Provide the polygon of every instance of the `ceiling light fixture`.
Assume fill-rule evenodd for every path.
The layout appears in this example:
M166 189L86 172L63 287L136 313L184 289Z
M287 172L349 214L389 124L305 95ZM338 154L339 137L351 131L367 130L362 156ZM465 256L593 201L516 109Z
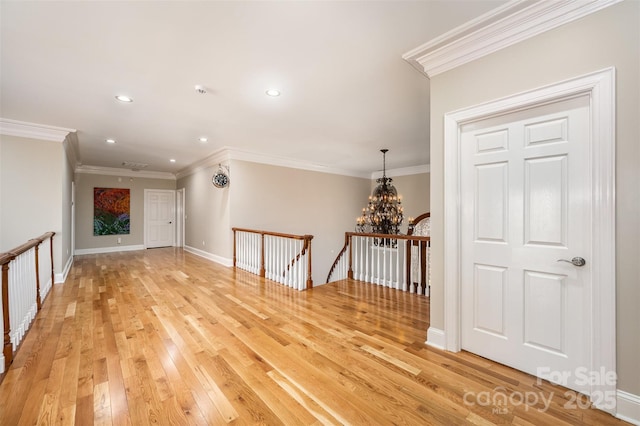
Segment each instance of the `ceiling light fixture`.
M270 89L266 91L266 94L271 97L277 97L281 95L281 93L279 90L275 89Z
M117 142L113 139L106 139L105 141L110 144L114 144Z
M124 95L118 95L114 97L119 101L127 103L129 103L133 102L133 99L131 97Z
M403 207L401 204L401 196L398 195L395 187L391 183L393 179L386 177L386 153L389 149L382 149L383 157L383 177L376 180L378 184L369 198L367 206L362 209L362 215L356 219L357 224L356 229L357 232L382 234L399 234L400 226L403 221ZM380 241L375 240L376 246Z
M201 85L195 85L195 89L196 93L201 94L206 94L207 92L205 87Z
M177 161L175 159L171 159L169 160L171 163L175 163Z
M208 141L208 138L206 137L200 137L199 140L200 142L204 143Z

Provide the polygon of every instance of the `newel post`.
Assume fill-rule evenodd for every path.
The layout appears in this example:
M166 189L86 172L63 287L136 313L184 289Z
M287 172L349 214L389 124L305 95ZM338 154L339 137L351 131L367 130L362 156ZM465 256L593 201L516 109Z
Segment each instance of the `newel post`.
M265 271L265 257L264 240L265 235L262 231L260 234L261 238L260 251L260 277L264 277L266 276Z
M345 236L345 244L348 244L349 250L349 260L348 273L348 277L349 279L353 279L353 268L352 247L352 236L350 233L346 233Z
M236 242L236 230L237 229L233 228L233 264L234 270L236 267L236 249L237 251Z
M51 285L55 284L54 264L53 249L53 240L55 233L56 232L51 232L50 241L50 256L51 276Z
M42 240L38 240L38 244L34 246L35 252L35 263L36 285L36 293L37 311L40 311L42 306L41 299L40 289L39 266L39 246L42 242Z
M313 287L312 272L312 261L311 240L313 236L309 235L305 236L305 245L308 245L308 253L307 272L307 276L308 276L306 284L306 289L312 289Z
M6 263L2 263L2 295L3 317L4 326L3 335L3 353L5 360L5 370L7 370L13 359L13 352L10 337L9 299L8 296L8 282L9 278L8 274L9 268L9 262L13 260L16 256L10 256L6 259Z

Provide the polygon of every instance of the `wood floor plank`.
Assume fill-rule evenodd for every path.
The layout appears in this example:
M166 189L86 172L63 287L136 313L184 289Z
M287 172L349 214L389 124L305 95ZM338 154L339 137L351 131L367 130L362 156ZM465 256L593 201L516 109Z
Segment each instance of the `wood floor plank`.
M384 425L391 424L422 425L492 424L537 425L617 425L625 423L586 405L570 409L570 401L586 402L579 394L466 352L450 353L425 346L426 331L429 326L429 298L347 279L305 291L293 290L248 273L227 268L174 248L77 256L64 285L54 285L0 386L0 425L36 424L85 425L278 425ZM508 399L529 393L540 398L527 404ZM506 403L483 402L482 395L506 398Z

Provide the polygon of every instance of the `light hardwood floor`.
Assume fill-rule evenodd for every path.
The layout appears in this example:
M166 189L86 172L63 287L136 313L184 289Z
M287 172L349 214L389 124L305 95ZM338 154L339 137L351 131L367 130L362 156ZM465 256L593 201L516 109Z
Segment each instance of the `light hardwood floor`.
M66 283L54 286L0 387L0 425L39 424L117 425L258 424L272 425L349 424L357 425L492 424L547 425L570 424L624 424L599 410L569 407L577 394L468 353L449 353L424 346L430 307L427 298L353 281L343 281L300 292L240 271L236 272L174 248L77 257ZM584 404L585 399L577 395L577 402Z

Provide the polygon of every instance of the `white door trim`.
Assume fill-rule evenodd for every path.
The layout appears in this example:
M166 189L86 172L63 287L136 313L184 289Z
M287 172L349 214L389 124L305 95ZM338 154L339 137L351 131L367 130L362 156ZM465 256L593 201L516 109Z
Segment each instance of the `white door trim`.
M479 105L445 114L444 121L444 346L447 351L461 351L460 333L461 314L460 273L461 250L460 233L460 154L461 126L471 122L523 110L577 96L586 95L590 97L591 142L590 147L591 168L592 172L591 187L593 202L593 250L591 255L593 276L591 316L593 324L588 324L591 353L591 372L616 372L615 231L615 68L600 71ZM610 381L601 380L592 386L591 398L598 408L614 413L616 409L597 396L615 395L616 385Z
M184 247L185 235L185 188L181 188L176 190L176 230L175 247Z
M143 213L144 220L144 226L143 224L144 232L143 241L145 250L148 246L148 219L147 215L149 210L148 207L148 194L151 192L159 192L170 193L174 194L174 205L173 207L175 216L175 190L159 189L148 189L144 188L144 215ZM172 236L172 241L171 246L175 246L176 241L175 228L175 217L174 219L173 229Z

